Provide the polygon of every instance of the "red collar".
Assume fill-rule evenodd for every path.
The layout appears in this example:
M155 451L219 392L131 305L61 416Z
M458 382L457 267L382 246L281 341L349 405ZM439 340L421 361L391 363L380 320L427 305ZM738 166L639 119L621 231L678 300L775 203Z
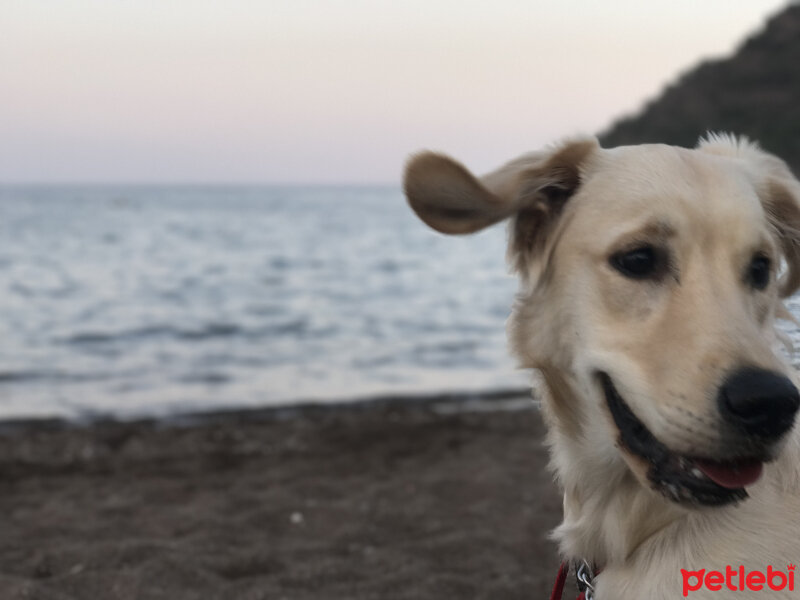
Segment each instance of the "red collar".
M569 566L567 562L562 562L559 569L554 585L553 590L550 596L550 600L562 600L564 587L569 570ZM583 600L580 597L579 600Z
M561 563L554 585L553 590L550 596L550 600L562 600L564 588L567 576L569 572L569 563L565 561ZM576 600L585 600L585 592L581 592Z

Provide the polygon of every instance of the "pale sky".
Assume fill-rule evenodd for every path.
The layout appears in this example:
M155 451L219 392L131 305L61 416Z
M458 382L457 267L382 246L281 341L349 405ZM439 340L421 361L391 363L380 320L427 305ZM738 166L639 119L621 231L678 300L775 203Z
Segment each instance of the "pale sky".
M572 133L601 131L615 118L631 112L700 59L726 57L769 16L786 5L785 0L483 0L151 0L0 0L0 182L261 183L397 183L406 155L423 147L447 151L479 172Z

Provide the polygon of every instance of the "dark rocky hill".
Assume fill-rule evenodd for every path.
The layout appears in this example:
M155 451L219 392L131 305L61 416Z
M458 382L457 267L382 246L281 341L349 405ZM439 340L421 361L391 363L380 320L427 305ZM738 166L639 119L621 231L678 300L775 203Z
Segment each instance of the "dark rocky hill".
M746 135L756 140L766 149L784 158L796 171L800 173L800 4L792 3L782 12L771 18L762 29L744 42L734 55L726 59L707 61L686 73L664 90L658 98L646 104L639 114L621 119L600 136L604 146L649 142L660 142L692 147L705 131L725 131Z

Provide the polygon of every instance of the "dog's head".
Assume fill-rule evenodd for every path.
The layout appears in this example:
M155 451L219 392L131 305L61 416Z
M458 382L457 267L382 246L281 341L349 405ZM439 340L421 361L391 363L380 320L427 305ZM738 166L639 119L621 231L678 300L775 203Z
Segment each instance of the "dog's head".
M639 481L679 503L717 505L745 498L745 488L758 479L763 463L774 458L793 423L800 399L789 368L776 350L775 317L783 310L782 299L800 287L800 185L783 162L748 142L725 136L711 136L693 150L662 145L647 145L602 149L593 138L574 140L546 151L526 155L479 179L447 156L427 152L411 158L406 170L405 191L411 206L423 221L441 233L467 234L510 218L508 259L521 280L520 293L508 325L511 347L523 366L540 369L553 392L546 407L549 421L565 435L591 442L599 451L621 456Z

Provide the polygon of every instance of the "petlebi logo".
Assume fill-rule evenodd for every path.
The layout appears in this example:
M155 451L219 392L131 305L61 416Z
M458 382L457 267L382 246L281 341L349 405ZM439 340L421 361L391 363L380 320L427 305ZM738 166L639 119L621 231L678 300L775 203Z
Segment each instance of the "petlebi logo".
M767 566L766 571L752 570L747 570L743 564L736 567L727 564L724 571L702 569L693 571L681 569L683 588L683 596L687 597L690 593L704 588L711 591L727 590L732 591L781 591L785 590L794 591L795 587L795 564L788 564L784 571L771 565Z

